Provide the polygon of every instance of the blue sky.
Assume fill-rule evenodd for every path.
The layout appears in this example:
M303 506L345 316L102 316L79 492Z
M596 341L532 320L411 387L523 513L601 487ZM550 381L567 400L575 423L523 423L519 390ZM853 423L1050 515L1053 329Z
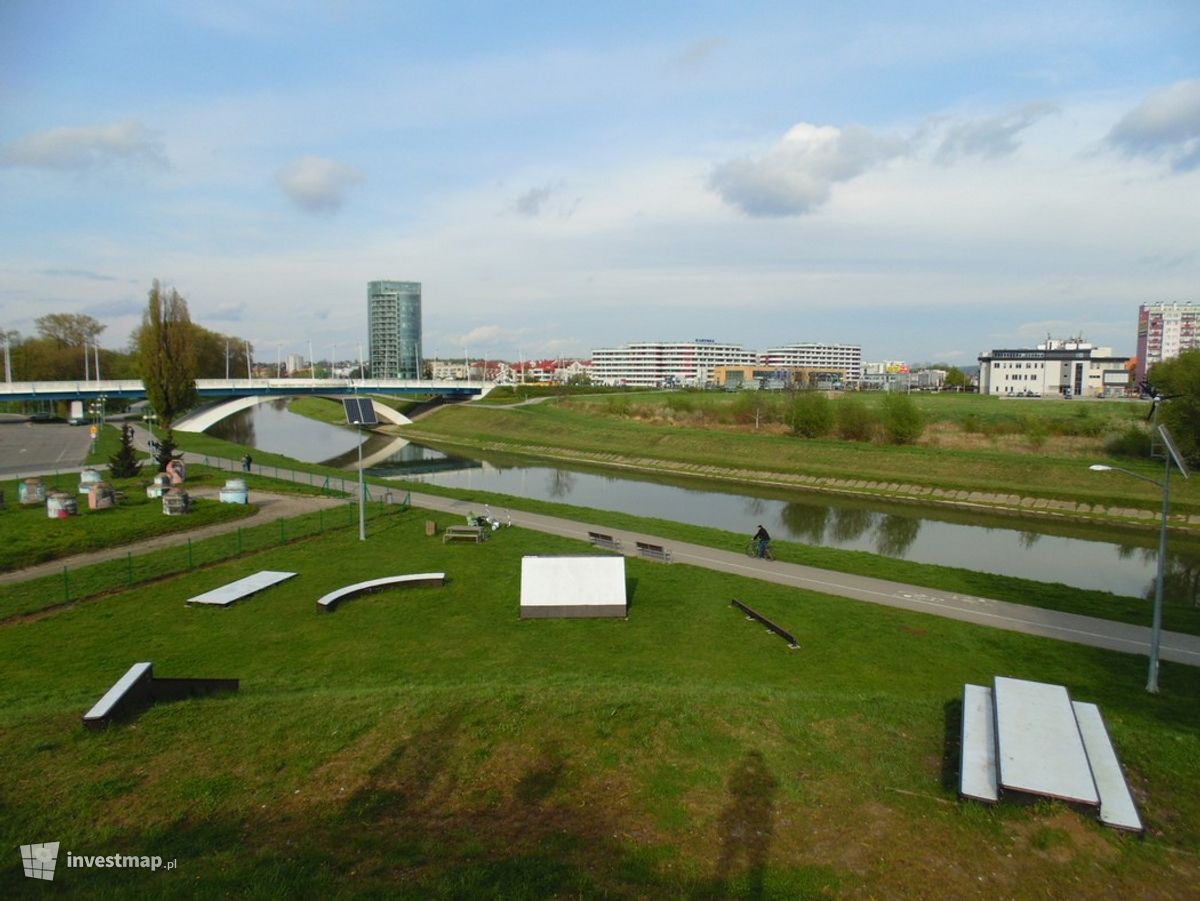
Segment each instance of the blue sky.
M374 278L423 281L426 355L587 355L593 346L713 336L755 349L803 340L860 343L867 358L973 363L980 350L1078 334L1132 354L1138 303L1200 300L1200 8L1196 3L732 3L68 2L1 2L0 21L0 327L32 334L34 318L49 312L87 312L108 324L103 343L123 347L154 277L179 288L198 323L252 340L263 360L288 351L352 357L365 337L365 284Z

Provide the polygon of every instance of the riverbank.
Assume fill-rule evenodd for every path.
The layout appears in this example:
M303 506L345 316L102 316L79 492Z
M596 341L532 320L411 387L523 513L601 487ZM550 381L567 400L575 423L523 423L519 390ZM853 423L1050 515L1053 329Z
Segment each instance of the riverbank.
M551 461L715 481L735 485L770 486L888 502L976 510L1034 519L1055 519L1153 529L1159 525L1161 494L1137 480L1090 472L1087 465L1097 457L1072 458L1009 453L996 449L978 451L868 445L600 419L551 403L517 409L457 407L441 410L394 432L415 441L468 448L483 452L519 454ZM1200 535L1200 504L1192 485L1176 479L1169 527L1182 534ZM1100 460L1138 470L1137 464L1101 456Z

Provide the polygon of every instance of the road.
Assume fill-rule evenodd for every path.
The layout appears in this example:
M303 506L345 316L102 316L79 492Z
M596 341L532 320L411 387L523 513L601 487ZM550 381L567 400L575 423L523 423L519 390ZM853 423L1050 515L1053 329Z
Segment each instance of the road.
M1149 654L1150 627L1129 625L1108 620L950 592L779 561L761 561L737 552L686 543L653 535L513 509L505 512L514 525L564 537L585 540L589 531L603 532L620 540L625 554L636 555L637 541L668 547L675 562L875 604L924 613L984 626L1134 654ZM1200 667L1200 637L1165 630L1161 635L1160 659ZM410 496L413 506L461 516L483 510L480 503L415 492ZM187 453L185 460L198 463L205 458ZM237 469L237 461L224 461L226 468ZM140 443L148 436L136 428ZM57 564L71 564L69 559Z

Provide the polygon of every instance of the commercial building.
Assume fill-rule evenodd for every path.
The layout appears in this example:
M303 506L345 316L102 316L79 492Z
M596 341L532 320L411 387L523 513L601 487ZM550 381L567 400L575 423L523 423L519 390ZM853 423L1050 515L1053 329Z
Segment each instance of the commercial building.
M370 371L372 378L417 378L421 370L421 282L373 281L368 283L368 336Z
M1138 384L1144 380L1150 367L1159 362L1176 357L1183 351L1200 347L1200 304L1178 303L1156 303L1140 305L1137 335L1137 361L1135 377Z
M761 355L761 362L767 366L805 369L822 372L845 372L845 384L856 385L861 381L863 368L861 347L856 345L816 343L799 343L770 349Z
M1048 340L1034 348L998 349L980 354L979 394L1035 396L1053 395L1099 397L1104 396L1122 396L1127 393L1129 384L1128 357L1116 356L1109 347L1096 347L1081 338L1066 340Z
M669 386L702 387L713 380L715 369L724 366L752 367L757 363L756 355L739 345L718 342L713 339L697 339L690 342L648 342L631 344L616 348L593 349L591 379L594 384L654 387Z

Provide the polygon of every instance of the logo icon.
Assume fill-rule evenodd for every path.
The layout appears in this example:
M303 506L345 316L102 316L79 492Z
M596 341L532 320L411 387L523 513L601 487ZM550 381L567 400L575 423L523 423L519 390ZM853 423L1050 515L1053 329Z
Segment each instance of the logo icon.
M60 845L60 841L47 843L26 845L20 846L21 853L26 877L53 881L55 867Z

